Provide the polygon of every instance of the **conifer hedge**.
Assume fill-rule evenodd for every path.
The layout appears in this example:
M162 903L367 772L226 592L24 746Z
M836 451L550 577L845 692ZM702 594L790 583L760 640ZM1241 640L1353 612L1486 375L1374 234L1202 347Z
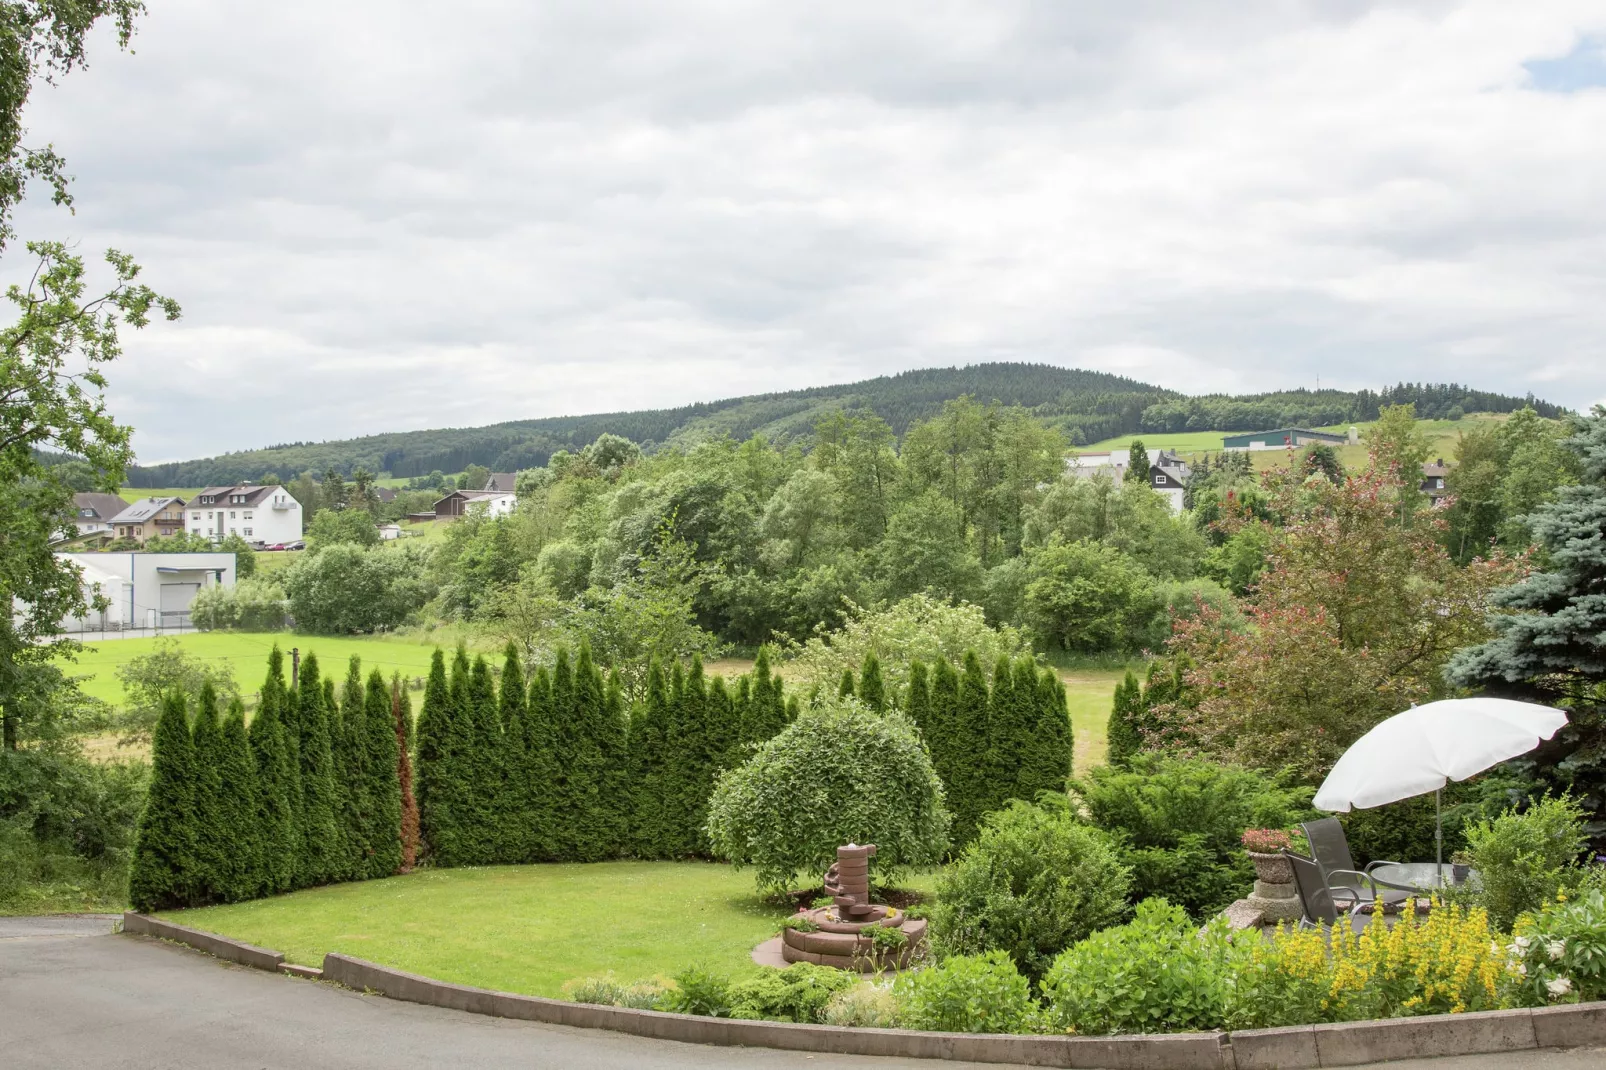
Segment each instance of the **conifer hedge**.
M517 650L509 646L496 673L483 657L434 652L416 728L399 678L390 684L353 657L338 691L309 652L293 685L286 683L282 653L275 647L249 729L237 703L220 720L214 696L204 692L192 724L181 696L167 699L154 738L151 795L140 821L130 896L140 910L236 901L334 881L386 877L423 860L441 866L709 857L708 805L719 776L742 765L799 716L800 697L789 696L762 649L751 674L734 682L706 677L702 664L650 667L644 699L627 710L617 674L606 678L586 646L527 673ZM959 671L946 662L911 666L907 688L890 694L873 656L841 685L873 711L901 710L919 730L954 813L955 850L972 838L984 813L1044 791L1062 791L1071 769L1071 735L1062 685L1029 659L998 661L989 677L973 654Z

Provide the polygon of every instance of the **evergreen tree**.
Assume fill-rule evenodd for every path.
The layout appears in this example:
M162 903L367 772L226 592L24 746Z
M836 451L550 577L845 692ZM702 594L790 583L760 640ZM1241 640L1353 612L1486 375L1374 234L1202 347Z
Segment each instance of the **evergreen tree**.
M608 857L617 857L626 851L631 813L628 724L622 681L618 672L613 670L609 675L604 694L603 733L600 740L603 757L603 805L607 828Z
M363 839L368 849L361 875L367 879L389 877L402 867L402 801L397 720L390 691L378 669L373 669L368 677L361 712L364 779Z
M927 668L923 662L915 660L909 666L909 683L903 698L903 711L920 731L929 753L933 753L930 738L933 729L931 695Z
M1036 700L1031 702L1032 728L1017 784L1016 797L1035 803L1040 792L1064 794L1073 766L1073 739L1064 685L1050 668L1039 671L1030 658L1021 658L1016 667L1016 693L1031 693Z
M198 708L191 727L192 748L195 774L192 790L196 866L190 901L198 904L222 901L228 880L229 858L232 849L231 830L224 825L221 810L221 776L224 757L222 736L218 716L216 691L208 681L202 688Z
M437 841L450 838L451 832L446 826L451 816L449 795L442 800L447 804L443 809L436 806L434 793L444 773L442 762L443 750L453 731L450 695L443 653L438 647L433 654L417 727L416 799L419 811L421 839L425 850L433 855Z
M783 691L784 685L779 677L771 673L769 646L760 646L752 675L748 702L742 728L742 743L747 744L763 743L778 734L790 721Z
M855 697L856 691L856 687L854 677L850 669L844 669L840 682L838 692L838 697L843 698L848 698Z
M532 676L528 692L523 730L523 751L525 762L521 777L521 807L529 828L527 861L549 861L558 858L559 842L558 830L559 780L556 751L556 729L552 717L552 682L545 667L539 667Z
M525 804L525 781L528 759L525 752L528 693L524 677L522 659L515 644L509 641L504 652L504 663L499 683L498 713L500 734L500 753L496 763L501 772L496 810L498 814L498 837L495 854L500 862L511 864L529 861L535 854L531 837L533 830Z
M420 820L413 783L413 765L411 755L411 731L412 719L410 705L399 672L393 676L390 695L397 760L397 776L399 796L399 837L400 849L399 872L410 872L416 864L421 844Z
M425 840L434 863L444 866L471 864L474 859L475 816L473 695L470 684L472 672L464 646L455 652L446 691L437 711L429 710L430 697L426 689L426 709L433 752L428 767L423 763L424 731L420 731L420 772L429 774L425 782L427 789L421 809Z
M966 653L959 685L955 715L951 777L953 822L952 839L956 852L975 838L990 794L987 782L988 768L988 712L990 697L987 679L974 650Z
M267 863L260 809L261 790L245 725L243 704L237 696L232 702L222 725L220 779L217 808L220 824L229 836L230 845L221 874L220 891L224 902L235 902L260 896L268 882Z
M497 851L502 835L502 823L499 809L503 796L504 769L500 765L501 741L496 689L484 656L477 656L474 661L469 686L470 735L463 772L470 799L470 814L466 831L468 849L467 864L492 864L499 861Z
M1140 726L1140 720L1143 708L1140 683L1130 669L1115 690L1107 728L1107 762L1115 766L1124 766L1130 758L1143 750L1144 742Z
M727 760L731 754L731 699L723 678L715 676L709 682L703 706L701 752L689 802L688 818L696 832L696 850L700 855L709 856L712 850L706 833L707 806L717 777L727 766Z
M631 754L632 821L631 852L641 859L665 859L673 857L670 807L665 805L673 772L669 755L670 697L659 660L655 657L650 664L644 701L635 708L629 735Z
M368 874L368 863L372 848L368 841L368 828L371 816L371 805L367 797L369 771L367 766L366 699L362 681L360 657L352 655L341 691L337 712L331 707L330 726L333 782L336 790L336 815L340 828L340 855L338 859L338 878L345 880L365 879Z
M593 661L589 644L582 643L573 669L570 686L570 717L559 725L559 756L565 775L565 792L562 830L566 837L566 858L577 861L597 861L609 855L611 828L603 793L607 775L604 743L606 710L603 680Z
M1151 477L1151 465L1149 456L1141 440L1133 440L1130 445L1128 466L1123 476L1123 482L1148 485Z
M566 649L559 649L554 659L548 708L553 734L553 754L556 769L553 832L553 858L559 861L575 861L580 859L582 830L574 822L582 811L590 785L587 780L589 770L578 761L582 745L578 739L575 674Z
M666 799L673 807L670 847L673 857L685 857L697 853L701 829L697 819L698 796L707 773L705 708L708 698L702 662L698 657L676 691L676 698L672 708L669 737L670 773Z
M334 879L339 871L341 838L336 815L336 793L333 779L326 693L319 675L319 665L315 654L309 652L301 665L294 707L299 735L300 778L302 787L302 805L300 819L300 850L296 870L296 884L303 887L319 885Z
M284 721L289 699L283 676L283 658L276 644L270 654L268 675L261 690L257 710L249 728L249 739L258 788L257 816L261 831L263 860L262 873L264 895L288 890L293 886L299 849L299 763Z
M885 712L887 704L884 684L878 659L873 652L866 654L861 671L860 685L858 691L860 697L867 706L878 712Z
M165 698L152 741L152 773L145 806L139 819L130 874L129 898L136 911L147 912L188 905L192 900L197 872L194 790L196 775L194 752L182 694L174 691Z
M1534 754L1541 775L1551 785L1587 799L1597 823L1606 817L1606 689L1606 521L1606 407L1596 406L1590 415L1573 421L1574 434L1562 444L1576 458L1581 483L1557 491L1557 499L1529 514L1525 519L1544 555L1545 569L1495 593L1489 623L1495 638L1457 652L1445 673L1455 686L1485 689L1493 695L1568 707L1568 724Z
M950 812L956 807L959 788L955 779L956 734L958 721L959 677L948 660L939 658L932 673L929 726L921 725L933 763L934 768L945 787Z
M1007 656L1000 656L995 665L988 712L984 786L980 799L980 813L984 814L1002 808L1009 799L1018 797L1018 782L1023 762L1031 744L1030 737L1034 724L1033 708L1036 700L1035 677L1024 695L1017 691L1013 664Z

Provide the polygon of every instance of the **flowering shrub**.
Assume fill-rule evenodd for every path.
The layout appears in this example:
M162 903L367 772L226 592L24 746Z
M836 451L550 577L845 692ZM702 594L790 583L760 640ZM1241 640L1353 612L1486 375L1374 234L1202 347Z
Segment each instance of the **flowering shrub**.
M860 983L834 994L824 1009L821 1020L828 1025L876 1028L892 1028L899 1025L900 1007L891 981Z
M913 1029L983 1033L1011 1033L1032 1031L1038 1013L1031 996L1027 979L1020 974L1010 956L1000 949L978 955L950 957L939 966L898 976L894 991L900 1002L902 1024Z
M1506 948L1512 959L1510 1002L1525 1006L1541 1006L1550 1003L1606 999L1606 893L1597 887L1586 890L1570 899L1564 893L1536 914L1526 915L1516 924L1514 941Z
M1438 903L1425 921L1403 918L1391 929L1372 924L1358 937L1345 927L1335 931L1331 944L1332 976L1329 999L1334 1020L1354 1020L1495 1009L1500 1005L1498 989L1506 964L1484 909Z
M1293 839L1288 832L1280 829L1251 828L1244 831L1240 840L1247 851L1264 854L1274 854L1290 848Z

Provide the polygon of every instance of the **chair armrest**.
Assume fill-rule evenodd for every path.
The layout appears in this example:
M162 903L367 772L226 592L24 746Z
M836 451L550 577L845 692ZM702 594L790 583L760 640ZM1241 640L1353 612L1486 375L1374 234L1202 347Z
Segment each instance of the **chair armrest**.
M1357 882L1360 887L1370 889L1373 900L1379 897L1379 888L1375 880L1369 874L1355 870L1336 869L1324 872L1330 894L1334 892L1348 892L1357 898L1360 896L1347 885L1334 886L1334 878L1340 876L1350 876L1358 878Z
M1385 865L1399 865L1400 863L1389 860L1374 860L1366 865L1364 872L1369 876L1374 868Z

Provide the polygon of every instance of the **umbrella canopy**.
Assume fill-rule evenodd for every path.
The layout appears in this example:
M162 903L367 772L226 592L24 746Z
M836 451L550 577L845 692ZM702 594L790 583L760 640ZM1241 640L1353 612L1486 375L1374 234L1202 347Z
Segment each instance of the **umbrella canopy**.
M1373 807L1442 789L1447 780L1461 781L1506 760L1531 751L1568 723L1564 712L1542 705L1495 698L1442 700L1418 706L1387 719L1360 738L1340 758L1312 800L1316 808L1334 813Z

